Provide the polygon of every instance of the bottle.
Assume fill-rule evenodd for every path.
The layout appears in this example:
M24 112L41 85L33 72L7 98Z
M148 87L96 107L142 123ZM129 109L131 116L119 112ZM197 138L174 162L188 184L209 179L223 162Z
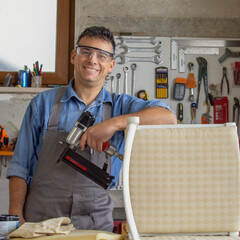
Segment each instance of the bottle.
M18 85L20 85L22 87L28 87L28 76L27 67L25 64L24 69L25 70L20 70L18 73Z

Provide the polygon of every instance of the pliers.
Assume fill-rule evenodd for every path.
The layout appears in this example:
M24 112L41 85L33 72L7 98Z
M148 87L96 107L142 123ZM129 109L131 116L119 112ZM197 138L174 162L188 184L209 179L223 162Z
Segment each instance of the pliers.
M197 109L199 105L200 90L202 82L203 79L204 84L204 88L206 97L205 101L208 106L209 95L208 90L208 85L207 68L207 61L203 57L199 57L198 56L197 61L199 65L198 83L198 93L197 100L196 105L197 103Z
M233 106L233 122L236 122L237 128L239 124L239 111L240 107L238 98L234 97L234 100L235 104ZM236 120L235 118L236 116Z
M224 78L226 80L227 88L227 93L229 96L229 82L227 76L227 68L225 67L223 67L223 74L221 82L221 96L223 91L223 86Z

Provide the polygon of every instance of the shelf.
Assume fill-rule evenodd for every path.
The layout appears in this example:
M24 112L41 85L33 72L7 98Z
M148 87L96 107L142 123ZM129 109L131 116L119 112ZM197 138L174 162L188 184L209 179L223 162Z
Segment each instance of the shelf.
M24 87L0 87L0 93L39 93L50 89L52 88L40 88Z
M12 156L13 155L13 151L0 151L0 156Z
M203 54L207 54L218 55L219 53L219 48L234 47L240 47L240 40L238 39L223 39L225 40L219 39L212 39L202 38L198 39L194 38L172 38L172 46L176 44L175 49L176 47L183 50L184 54L196 54L198 55Z

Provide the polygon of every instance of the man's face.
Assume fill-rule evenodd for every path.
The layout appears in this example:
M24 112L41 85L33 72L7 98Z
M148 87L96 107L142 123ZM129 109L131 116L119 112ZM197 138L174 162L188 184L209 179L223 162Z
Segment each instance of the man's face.
M88 87L95 87L103 84L105 80L106 75L110 72L111 72L114 66L115 62L112 58L108 59L110 60L106 62L101 61L101 60L97 55L97 51L93 50L95 49L89 49L94 53L87 57L85 56L80 54L79 56L76 51L77 50L72 51L71 59L71 63L74 64L75 72L75 81L77 81L82 84L83 84ZM87 36L84 36L77 45L81 45L100 49L112 53L112 45L111 43L104 40L95 38L91 38Z

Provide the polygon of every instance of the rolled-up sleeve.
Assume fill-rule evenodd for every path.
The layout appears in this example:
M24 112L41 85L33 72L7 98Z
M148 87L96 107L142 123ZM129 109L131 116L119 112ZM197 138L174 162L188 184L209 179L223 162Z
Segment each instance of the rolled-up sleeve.
M37 160L36 151L36 147L38 143L39 130L39 115L36 104L35 99L33 99L30 103L28 107L24 116L20 130L19 136L17 142L11 162L7 170L6 177L8 178L12 176L17 176L22 178L29 182L29 178L31 178L31 173L36 166Z
M158 100L143 100L136 97L130 96L126 94L121 94L123 95L116 95L114 96L115 106L119 106L114 108L117 109L121 109L121 113L119 114L125 114L134 113L150 107L161 107L167 109L171 111L175 114L175 112L171 109L169 105L162 101Z

